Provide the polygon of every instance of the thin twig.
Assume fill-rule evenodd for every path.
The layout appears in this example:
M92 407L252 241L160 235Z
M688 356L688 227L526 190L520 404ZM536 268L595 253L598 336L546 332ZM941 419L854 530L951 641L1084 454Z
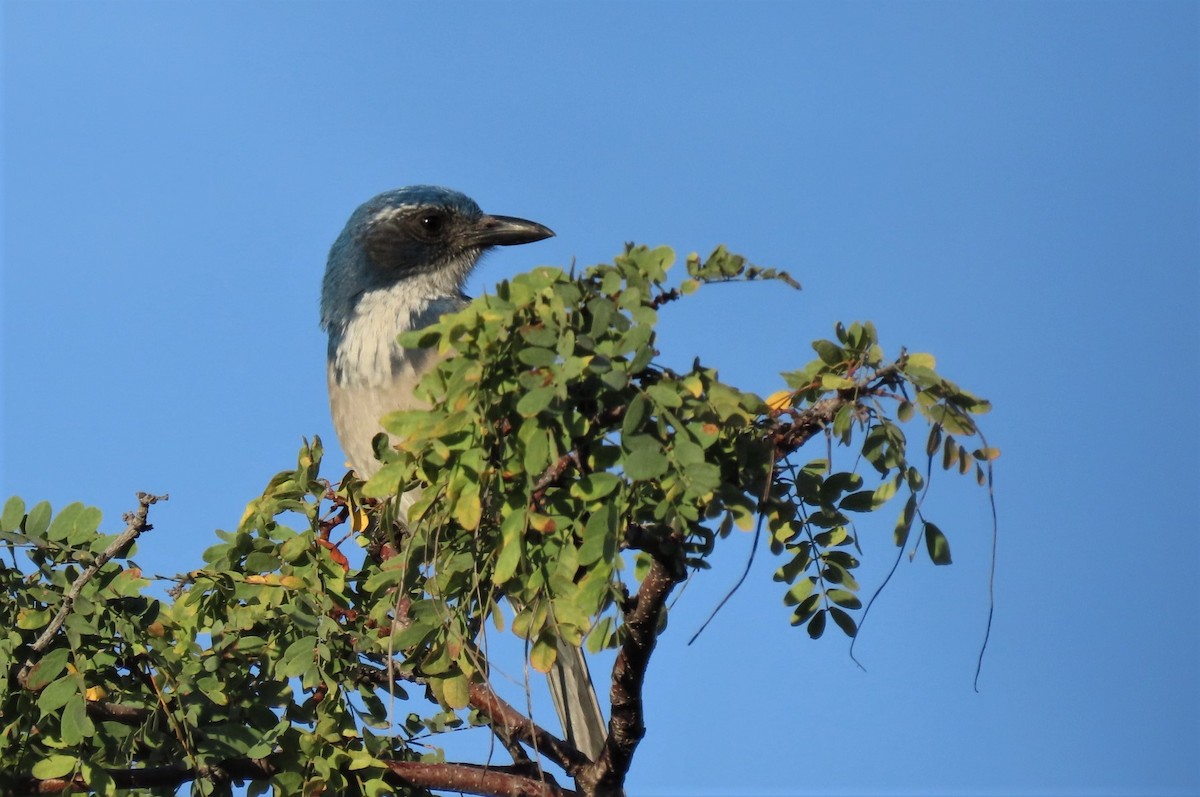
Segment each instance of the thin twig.
M136 495L139 503L138 509L123 516L128 526L94 559L93 563L82 571L64 595L58 612L40 636L30 647L31 655L27 658L18 674L18 682L25 688L29 674L37 662L37 656L49 646L69 615L74 603L87 583L112 559L127 548L142 533L153 528L147 521L149 506L170 497L166 495L158 496L140 492Z

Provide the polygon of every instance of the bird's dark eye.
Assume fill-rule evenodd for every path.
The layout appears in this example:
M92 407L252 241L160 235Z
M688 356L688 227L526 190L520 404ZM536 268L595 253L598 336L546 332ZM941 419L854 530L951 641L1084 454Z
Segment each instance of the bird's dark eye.
M419 228L425 236L431 238L440 236L444 230L447 224L447 219L444 213L434 211L430 211L421 214L418 218Z

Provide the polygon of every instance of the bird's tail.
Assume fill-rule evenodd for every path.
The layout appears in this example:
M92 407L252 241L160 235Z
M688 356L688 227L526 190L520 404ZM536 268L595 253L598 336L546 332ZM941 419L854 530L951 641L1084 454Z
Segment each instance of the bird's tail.
M557 646L557 659L548 676L551 697L567 741L594 761L599 756L607 735L607 728L585 658L581 650L560 639Z

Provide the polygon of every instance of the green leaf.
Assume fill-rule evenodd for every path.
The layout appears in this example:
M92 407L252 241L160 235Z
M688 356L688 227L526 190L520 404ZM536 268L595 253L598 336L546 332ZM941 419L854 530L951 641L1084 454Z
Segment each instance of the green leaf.
M943 469L948 470L952 465L956 464L958 455L958 444L953 436L947 436L944 443L942 465Z
M823 635L826 624L826 612L820 611L813 615L807 626L807 631L811 639L818 639Z
M898 518L894 528L894 544L898 547L903 547L907 540L915 514L917 503L917 497L915 493L910 495L906 502L905 506Z
M312 544L312 540L310 536L305 534L299 534L292 537L282 544L279 549L279 553L283 560L290 563L294 563L305 555L309 550Z
M852 638L856 636L857 632L857 627L855 621L849 614L838 607L834 606L829 608L829 612L835 622L839 627L847 636Z
M838 505L840 510L859 512L869 512L876 508L875 492L867 490L847 494Z
M23 630L37 630L43 628L48 625L52 618L54 613L48 608L37 610L28 607L24 607L18 612L16 624L16 627Z
M558 361L558 356L557 352L551 349L538 347L529 347L520 350L517 354L517 359L524 364L533 367L546 367L554 365Z
M22 520L25 514L25 506L23 501L20 497L12 496L6 502L2 512L0 512L0 531L15 531L19 529Z
M554 399L556 394L553 385L530 390L517 402L516 409L522 417L532 417L548 407Z
M823 502L832 502L838 500L842 493L855 490L862 486L863 480L859 474L852 472L838 472L830 475L824 480L820 489L820 495Z
M588 518L584 531L582 544L579 550L579 565L586 566L601 560L610 560L616 553L617 514L612 504L604 504Z
M364 496L376 498L384 498L398 494L402 478L406 469L401 463L386 463L361 487Z
M61 778L74 772L79 763L79 759L69 755L49 755L38 760L34 763L31 769L32 776L40 780L47 780Z
M25 520L24 530L27 536L36 539L43 538L49 526L52 513L51 505L45 500L35 505L28 513Z
M847 403L838 410L835 416L833 426L833 432L834 436L847 445L851 437L854 421L856 417L857 408L855 404Z
M625 452L622 461L623 469L629 478L636 481L643 481L655 479L666 473L670 463L659 441L647 435L635 435L624 439Z
M608 472L597 472L583 476L571 484L570 491L572 497L587 501L595 501L610 495L622 482L618 475Z
M464 709L470 704L470 686L468 678L461 673L443 680L443 694L446 704L453 709Z
M844 349L831 341L821 339L811 343L812 347L816 352L821 360L828 365L838 365L847 359L846 354Z
M97 533L102 519L102 512L98 507L90 506L84 506L78 516L75 524L77 536L80 537L80 542L85 541L89 538Z
M65 541L70 537L77 519L85 506L79 502L74 502L62 508L50 524L47 533L49 539L61 541Z
M32 691L38 691L44 688L61 674L65 669L71 651L63 646L51 650L42 656L30 670L25 686Z
M840 606L851 609L859 609L862 605L860 599L853 593L843 589L834 588L826 591L826 595L827 599Z
M803 600L794 611L790 621L793 626L802 624L809 620L817 610L820 604L821 597L820 593L813 593Z
M821 389L829 391L854 388L856 383L853 380L846 377L830 373L821 374Z
M282 656L278 666L279 674L283 677L299 677L313 670L316 666L314 659L317 647L317 638L313 636L304 636L291 643Z
M809 576L799 581L786 592L784 599L785 605L798 605L802 603L812 595L817 580L815 576Z
M941 444L942 434L942 430L940 425L935 423L930 429L929 435L927 441L925 452L927 456L932 457L936 452Z
M501 523L501 547L495 561L494 579L497 584L502 584L508 581L515 573L522 554L522 536L525 530L527 518L527 511L522 509L512 511Z
M912 366L928 369L932 369L936 368L936 360L932 354L917 352L919 353L909 353L907 356L906 370Z
M905 366L903 370L905 374L912 382L916 386L920 389L928 389L938 385L942 382L941 377L932 369L918 365L912 365L911 363Z
M80 683L81 679L80 675L68 673L47 685L38 696L38 707L43 717L51 714L66 705L73 696L81 694Z
M546 430L534 419L522 424L519 431L519 438L526 444L522 461L522 465L530 476L536 477L540 475L550 463L550 441Z
M612 616L605 616L597 623L589 633L586 639L586 649L592 653L598 653L607 647L614 623Z
M924 532L927 550L931 559L935 565L948 565L952 563L948 540L936 525L930 522L924 522Z
M903 472L897 472L893 478L883 482L874 490L872 500L873 509L881 506L891 499L896 493L903 478Z
M95 734L95 727L86 713L86 706L83 695L77 694L67 701L62 713L61 724L61 738L67 745L76 745Z
M635 437L640 430L642 423L650 409L650 401L644 394L638 393L629 403L622 421L622 435L626 438Z

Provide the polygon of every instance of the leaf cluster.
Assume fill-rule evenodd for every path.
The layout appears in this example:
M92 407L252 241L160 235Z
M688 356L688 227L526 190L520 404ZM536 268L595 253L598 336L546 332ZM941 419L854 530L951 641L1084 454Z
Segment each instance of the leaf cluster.
M631 581L621 575L630 563L621 552L642 551L631 580L637 580L651 555L666 556L677 570L703 566L720 523L752 527L757 501L771 470L771 448L758 423L767 409L761 399L719 381L716 371L697 362L682 374L655 364L655 330L661 306L682 294L664 283L675 255L667 248L630 247L611 264L593 266L579 276L547 266L516 277L462 311L401 339L409 345L450 354L421 386L431 409L399 412L383 420L396 448L381 442L377 449L388 461L363 489L367 495L382 498L405 496L404 536L397 543L401 561L381 587L404 589L413 606L427 608L407 626L400 647L416 641L430 650L457 650L455 678L470 678L478 667L472 631L488 618L501 622L503 600L513 608L512 629L530 642L530 663L543 672L553 664L559 639L596 650L616 645L621 637L620 614ZM692 257L685 293L706 280L779 278L719 249L705 261ZM426 651L408 662L435 676Z
M166 594L137 568L131 547L107 559L113 536L99 533L100 512L75 503L58 512L10 499L0 518L0 536L11 564L0 559L0 658L9 674L0 696L0 790L72 785L108 795L129 787L167 795L189 780L196 794L232 794L232 783L249 779L252 793L375 795L435 788L502 794L549 783L525 754L548 755L594 794L601 782L617 789L642 731L640 683L671 588L707 567L709 554L734 530L766 532L794 623L821 637L828 620L853 637L862 603L855 574L861 553L853 520L904 495L893 538L903 548L916 527L934 564L950 563L948 538L921 513L933 460L984 480L996 449L965 443L978 435L974 417L989 405L938 374L932 356L904 352L888 361L871 323L835 327L835 340L815 341L816 360L784 377L787 387L765 400L726 383L698 360L682 372L656 362L656 325L664 308L710 283L768 279L796 285L787 273L755 266L724 249L686 259L687 278L671 283L672 250L629 245L614 261L581 271L536 268L401 342L446 355L419 387L430 408L391 414L375 444L383 466L366 484L349 473L336 487L321 477L321 441L303 444L295 467L275 475L242 516ZM529 665L547 672L562 645L619 649L611 746L604 762L587 762L494 695L483 636L489 624L525 639ZM447 765L429 737L471 724L487 724L513 756L522 785L480 786L495 770ZM904 429L917 416L928 425L924 463L914 460ZM834 448L848 451L852 467L835 467ZM815 437L825 456L798 457ZM437 780L424 767L445 765L451 774Z

